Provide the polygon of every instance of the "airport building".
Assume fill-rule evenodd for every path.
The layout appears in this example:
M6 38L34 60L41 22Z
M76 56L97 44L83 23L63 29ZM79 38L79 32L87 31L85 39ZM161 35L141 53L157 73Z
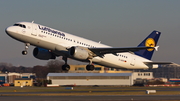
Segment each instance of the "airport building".
M53 85L58 85L63 86L67 85L82 86L92 86L96 85L100 86L107 85L105 86L110 85L108 86L112 85L125 86L130 86L134 85L135 81L138 79L152 79L153 77L153 76L152 72L132 72L126 73L128 72L123 73L122 71L120 72L117 71L117 73L100 73L94 72L96 73L91 72L87 73L83 73L77 72L79 73L49 73L47 76L47 80L51 80Z
M23 78L25 80L26 79L30 79L28 78L33 79L35 78L35 74L33 73L0 73L0 84L14 84L15 80L15 79L19 79Z
M86 71L86 65L70 65L70 67L71 67L69 71L71 72L78 71ZM95 66L95 70L93 71L104 71L104 66L98 65L93 65Z
M4 73L0 73L0 85L6 83L7 81L8 74Z
M180 78L180 65L176 64L172 64L174 65L160 65L160 67L156 69L146 70L134 70L134 71L149 72L153 72L153 76L156 78L168 78L166 79L175 78Z
M20 87L27 86L32 86L33 84L33 79L29 78L16 78L14 81L14 86L22 86Z

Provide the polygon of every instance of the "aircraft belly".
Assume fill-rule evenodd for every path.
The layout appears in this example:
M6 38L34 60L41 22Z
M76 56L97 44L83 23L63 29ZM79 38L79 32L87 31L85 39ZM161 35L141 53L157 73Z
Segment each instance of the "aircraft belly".
M127 66L125 63L118 61L118 60L117 56L115 56L108 54L109 55L104 55L106 56L102 58L100 62L95 62L98 64L110 67L115 68L124 68L122 69L127 68L128 64ZM124 67L125 66L127 67Z
M113 55L109 54L110 55L106 55L106 56L102 58L100 62L95 62L98 64L114 68L119 68L126 69L124 68L129 69L148 69L148 66L147 66L143 63L137 59L136 60L132 66L131 62L132 64L132 59L131 61L132 58L127 59L123 59ZM136 61L136 65L135 63Z

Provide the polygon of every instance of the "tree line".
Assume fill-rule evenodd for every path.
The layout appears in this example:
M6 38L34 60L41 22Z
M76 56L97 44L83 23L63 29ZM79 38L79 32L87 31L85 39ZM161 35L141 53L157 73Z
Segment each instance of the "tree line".
M52 60L48 62L47 63L45 66L37 65L32 67L18 66L13 66L12 64L8 63L0 63L0 71L3 73L15 72L18 73L35 73L37 78L46 78L47 74L50 73L55 73L66 72L62 70L62 65L65 63L59 60Z

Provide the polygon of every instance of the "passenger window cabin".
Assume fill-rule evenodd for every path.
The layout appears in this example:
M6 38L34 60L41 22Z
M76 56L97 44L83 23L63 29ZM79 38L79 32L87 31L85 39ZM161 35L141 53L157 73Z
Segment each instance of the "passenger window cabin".
M61 38L65 40L69 41L80 44L84 46L86 46L90 48L96 48L96 47L82 42L79 42L79 41L67 38L60 35L56 35L52 33L50 33L46 31L41 31L41 33L43 33L56 37ZM14 24L14 26L19 26L25 28L26 28L26 26L21 24Z

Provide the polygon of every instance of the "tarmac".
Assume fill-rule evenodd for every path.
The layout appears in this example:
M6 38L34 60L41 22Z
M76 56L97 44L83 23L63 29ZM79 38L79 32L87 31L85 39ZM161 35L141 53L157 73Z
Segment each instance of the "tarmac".
M179 101L180 99L179 95L122 95L112 96L114 95L108 96L103 96L99 95L87 96L80 95L78 96L0 96L0 100L3 101Z
M0 90L0 101L180 101L180 87L152 87L154 88L148 87L74 87L74 89L73 90L69 89L64 89L67 87L55 87L51 88L45 87L26 87L22 88L18 87L1 87ZM153 89L157 90L157 93L155 94L147 94L145 93L145 89ZM89 92L89 90L92 90L92 92Z

